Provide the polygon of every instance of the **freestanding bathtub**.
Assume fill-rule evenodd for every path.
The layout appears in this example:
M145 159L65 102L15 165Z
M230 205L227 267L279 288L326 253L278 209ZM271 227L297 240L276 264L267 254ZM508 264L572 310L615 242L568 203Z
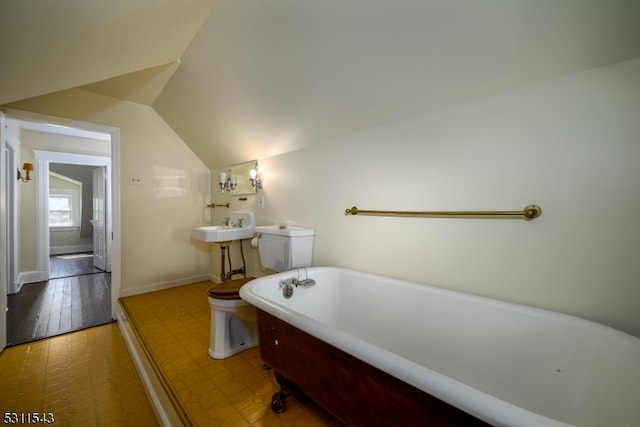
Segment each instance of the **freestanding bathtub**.
M283 389L274 396L272 409L282 411L291 383L347 425L436 425L555 426L640 427L640 339L593 322L562 314L344 269L315 267L281 273L253 280L242 287L239 295L258 309L260 351L264 361L272 366ZM282 289L281 282L293 278L299 279L315 279L315 285L306 287L291 285Z

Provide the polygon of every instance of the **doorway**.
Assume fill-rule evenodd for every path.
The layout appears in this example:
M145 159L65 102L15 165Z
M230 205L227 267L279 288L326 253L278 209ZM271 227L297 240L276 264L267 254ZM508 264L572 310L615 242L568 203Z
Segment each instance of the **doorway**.
M74 276L109 271L107 251L107 217L111 214L107 210L107 166L49 162L49 182L48 193L43 196L48 199L48 210L43 215L48 216L49 236L49 279Z
M16 294L7 296L8 311L6 321L8 345L15 344L109 322L113 319L112 306L119 293L120 282L119 269L119 195L113 195L111 189L117 179L112 178L112 171L118 169L117 158L119 131L114 128L21 112L6 112L9 118L38 131L62 134L69 132L76 137L84 133L106 135L110 149L110 156L96 156L58 151L34 151L35 180L31 184L37 191L36 200L35 249L36 268L26 274L27 279L38 279L22 281L16 280L22 299L18 299ZM108 209L101 223L103 234L100 258L102 268L96 269L90 261L90 270L83 269L87 259L93 259L93 250L65 254L52 262L50 251L50 240L48 216L48 173L49 165L56 162L62 162L80 165L87 164L102 171L105 184L105 189L101 199L103 207ZM17 253L3 244L2 250ZM116 159L112 165L112 158Z
M43 204L47 207L37 210L44 217L37 220L47 225L49 263L41 262L48 270L44 271L45 280L24 285L18 293L8 296L7 345L11 346L111 322L111 276L107 270L106 239L107 209L107 169L111 162L108 158L56 152L36 151L36 160L42 175L48 175L48 184L43 176L37 180L37 205ZM47 242L46 236L38 236L38 241Z
M49 172L52 164L62 164L92 166L101 172L102 188L98 191L99 195L93 199L91 226L94 231L94 240L98 241L99 250L93 253L99 257L103 271L111 272L111 252L112 239L106 239L106 235L111 235L113 226L112 216L111 165L111 158L107 157L72 153L35 150L36 169L46 172L38 175L36 186L36 234L37 256L36 261L38 270L45 280L49 278L50 268L51 227L49 226L50 180ZM95 232L96 228L100 230L102 236L96 239ZM93 189L96 185L92 178L91 185ZM96 209L96 205L100 205L100 209ZM98 218L92 217L97 214Z

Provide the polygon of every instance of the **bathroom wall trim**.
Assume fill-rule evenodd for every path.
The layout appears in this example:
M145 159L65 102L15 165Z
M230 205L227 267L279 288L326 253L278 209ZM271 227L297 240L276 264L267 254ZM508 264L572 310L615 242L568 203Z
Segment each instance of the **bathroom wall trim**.
M77 245L55 246L50 247L49 254L54 255L74 253L87 252L93 252L93 244L79 244Z
M121 289L120 297L124 298L125 297L147 293L195 283L205 281L213 280L212 275L200 275L198 276L193 276L175 280L159 282L154 283L131 288Z
M12 294L19 293L22 288L23 284L35 283L45 281L47 280L47 276L46 272L42 271L28 271L24 272L19 272L16 281L16 285L15 292L9 292Z
M143 347L131 325L125 312L118 302L115 308L114 313L117 323L122 334L126 345L133 360L142 382L143 386L150 401L152 407L161 426L166 427L178 427L183 425L169 398L148 357L147 357Z

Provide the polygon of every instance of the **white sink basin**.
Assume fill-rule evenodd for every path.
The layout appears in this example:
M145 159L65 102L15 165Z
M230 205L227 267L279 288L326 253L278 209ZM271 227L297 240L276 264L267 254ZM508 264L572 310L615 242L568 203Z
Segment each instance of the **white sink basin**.
M255 230L255 217L253 212L232 212L230 216L230 225L203 226L192 229L192 238L198 240L208 242L223 242L242 239L252 238ZM242 219L242 227L238 226L239 219Z
M208 242L221 242L241 239L250 238L253 236L254 230L252 227L244 227L240 228L221 225L222 226L207 226L194 228L192 231L192 236L194 239Z

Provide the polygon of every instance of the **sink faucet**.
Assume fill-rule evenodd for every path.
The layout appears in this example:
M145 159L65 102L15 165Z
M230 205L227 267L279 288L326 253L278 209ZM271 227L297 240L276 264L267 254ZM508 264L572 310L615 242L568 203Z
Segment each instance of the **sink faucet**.
M225 217L224 224L228 227L239 228L243 227L243 218L237 218L237 222L232 222L232 218L230 217Z

